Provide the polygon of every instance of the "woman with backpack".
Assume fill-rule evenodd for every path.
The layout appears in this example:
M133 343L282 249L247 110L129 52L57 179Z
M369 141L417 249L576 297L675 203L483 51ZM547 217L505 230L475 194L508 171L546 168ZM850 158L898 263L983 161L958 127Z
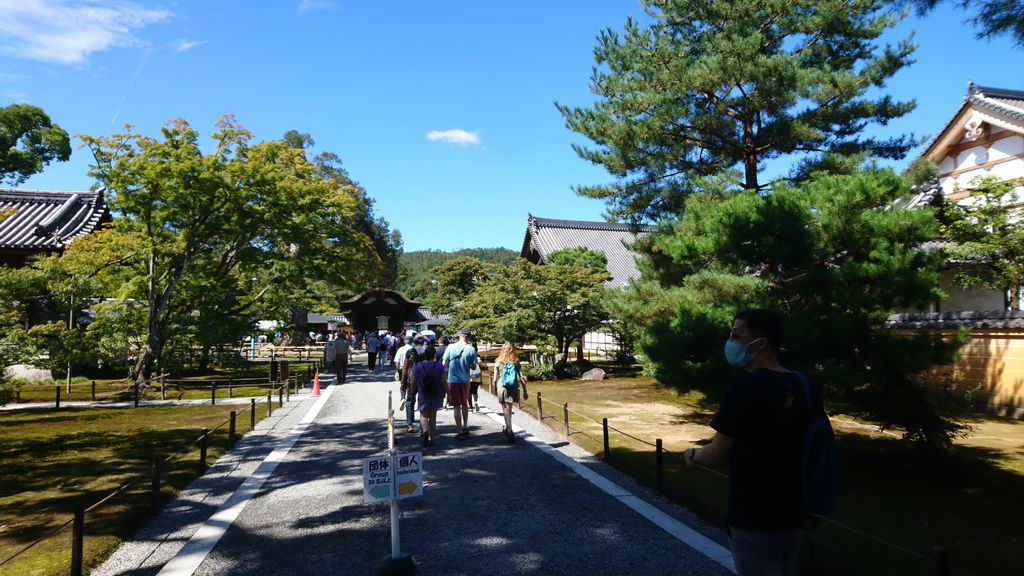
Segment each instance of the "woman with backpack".
M417 398L417 407L420 412L420 436L423 446L433 446L436 434L437 412L448 393L448 387L445 370L441 362L437 361L436 350L432 347L427 347L424 351L420 362L416 363L412 373L411 393Z
M527 385L527 379L522 373L518 357L511 343L506 341L502 346L495 365L494 376L499 401L502 407L505 423L503 430L508 443L514 442L515 437L512 427L512 416L513 404L519 404L519 387L522 387L522 400L528 400Z

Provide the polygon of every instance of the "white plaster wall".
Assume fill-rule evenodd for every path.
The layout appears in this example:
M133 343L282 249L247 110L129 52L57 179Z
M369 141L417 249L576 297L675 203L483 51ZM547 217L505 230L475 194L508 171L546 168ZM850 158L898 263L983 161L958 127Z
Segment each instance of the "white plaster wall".
M985 163L987 160L986 156L987 156L984 146L975 146L960 153L957 157L957 169L965 169Z
M954 193L954 186L955 180L950 177L939 178L939 185L941 190L944 195L948 195Z
M1000 160L1004 158L1024 154L1024 136L1010 136L993 142L990 147L989 156L990 161Z
M1024 159L1015 159L993 166L988 170L988 174L1003 180L1020 177L1024 176Z
M939 164L939 173L942 174L949 173L955 169L955 164L954 159L950 156L946 156Z
M953 281L954 270L945 270L940 273L940 287L948 296L940 302L939 309L943 312L973 310L1004 310L1004 296L1002 292L997 291L982 287L974 287L966 291L959 288Z

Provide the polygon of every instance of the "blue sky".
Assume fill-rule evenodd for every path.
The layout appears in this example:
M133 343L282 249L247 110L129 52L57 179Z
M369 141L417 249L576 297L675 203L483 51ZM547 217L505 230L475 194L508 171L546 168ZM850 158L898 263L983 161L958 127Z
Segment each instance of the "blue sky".
M276 139L291 128L312 134L318 150L339 153L348 172L375 197L377 212L403 233L406 250L502 246L519 250L528 214L564 219L600 219L603 203L575 196L571 186L608 181L605 172L577 158L569 146L581 138L567 130L553 102L584 106L593 100L588 85L596 34L605 27L620 29L627 16L643 16L635 0L411 1L332 0L87 2L0 0L0 106L16 101L38 105L72 134L109 135L128 122L142 133L155 134L162 122L181 116L206 136L221 114L232 114L260 140ZM888 38L893 42L913 31L919 45L916 64L900 72L888 85L895 98L918 100L918 109L884 130L934 135L960 104L968 82L1024 90L1024 51L1005 39L977 40L964 12L945 7L923 19L909 17ZM52 165L21 187L77 191L92 185L85 172L91 159L86 150L76 150L70 162Z

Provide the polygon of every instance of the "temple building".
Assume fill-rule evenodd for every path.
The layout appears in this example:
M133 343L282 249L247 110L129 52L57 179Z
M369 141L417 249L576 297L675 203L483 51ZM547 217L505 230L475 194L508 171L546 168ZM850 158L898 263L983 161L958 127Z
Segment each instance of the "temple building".
M98 229L101 224L111 220L102 191L84 192L46 191L0 188L0 265L11 267L22 267L30 256L60 252L71 242Z

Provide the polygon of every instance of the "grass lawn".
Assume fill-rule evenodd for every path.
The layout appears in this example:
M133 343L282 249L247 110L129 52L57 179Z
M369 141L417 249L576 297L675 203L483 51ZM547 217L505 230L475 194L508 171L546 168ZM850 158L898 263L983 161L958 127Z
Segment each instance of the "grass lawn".
M179 455L162 467L161 505L198 475L198 446L188 447L199 435L202 427L213 428L228 418L229 412L242 406L208 406L113 409L102 408L18 411L0 413L0 506L0 561L72 517L75 503L92 504L133 477L144 473L143 479L117 497L86 515L85 566L96 566L122 541L136 532L151 514L149 469L153 455ZM0 575L39 576L66 574L70 564L71 531L69 526L0 568ZM209 434L208 463L214 462L226 449L227 430L225 426ZM249 413L240 414L237 421L238 435L249 431ZM257 421L266 415L265 410L256 410Z
M1024 510L1024 422L980 415L969 422L974 428L970 436L957 442L956 457L950 462L935 463L890 433L879 433L876 426L839 414L832 416L844 457L844 488L835 520L929 558L937 545L948 548L954 568L975 576L1018 573L1024 538L1018 524ZM658 387L646 376L613 373L605 381L530 382L530 400L522 408L537 416L536 392L544 398L544 422L560 432L563 428L563 403L568 402L571 411L596 419L597 423L570 413L571 440L599 456L602 451L601 418L609 418L610 434L612 463L651 487L655 487L655 450L650 444L661 437L665 449L681 454L684 449L710 439L714 431L707 426L715 409L702 404L700 394L681 395ZM805 538L801 559L806 573L839 575L934 575L934 564L825 523ZM667 495L715 524L724 525L728 483L724 478L703 470L687 471L678 458L666 454L664 484Z

